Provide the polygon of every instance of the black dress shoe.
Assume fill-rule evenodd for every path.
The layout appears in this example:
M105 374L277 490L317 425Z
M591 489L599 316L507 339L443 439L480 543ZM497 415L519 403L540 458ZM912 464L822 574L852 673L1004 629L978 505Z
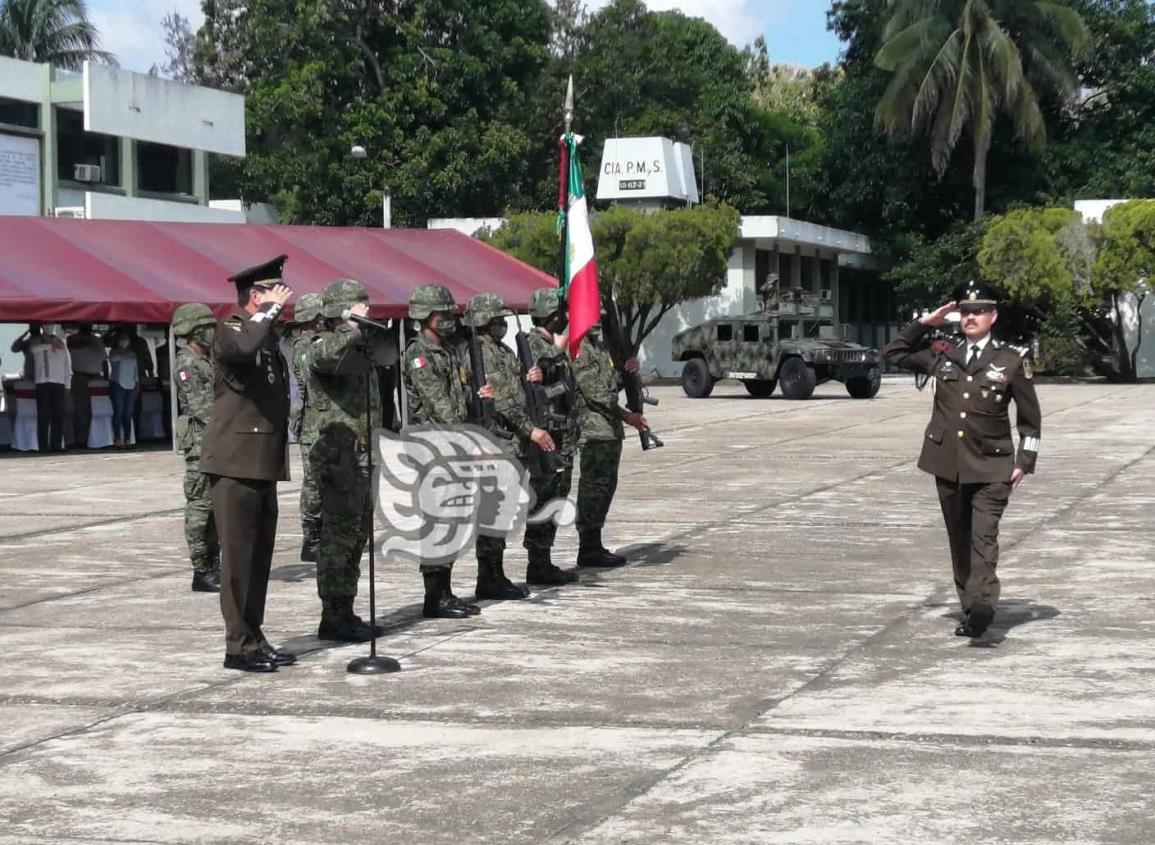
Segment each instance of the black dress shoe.
M298 660L296 655L276 647L266 641L261 647L261 651L274 663L278 666L286 666L295 664Z
M195 592L219 593L221 590L221 586L218 573L214 571L194 571L191 588Z
M268 673L277 671L277 666L263 650L257 649L239 654L226 654L223 664L225 668L248 672Z
M954 635L963 637L976 638L981 637L987 630L994 618L995 614L994 608L986 604L979 604L971 608L966 614L963 623L956 627Z

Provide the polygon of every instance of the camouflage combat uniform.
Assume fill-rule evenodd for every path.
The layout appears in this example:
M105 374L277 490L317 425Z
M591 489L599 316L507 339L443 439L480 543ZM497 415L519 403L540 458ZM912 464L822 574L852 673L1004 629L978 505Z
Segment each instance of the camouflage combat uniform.
M176 427L177 443L185 458L184 492L186 500L184 521L186 541L194 571L203 573L220 572L220 550L212 508L209 479L201 471L199 466L202 438L213 406L215 373L211 359L184 345L178 352L176 360L176 378L179 414Z
M422 328L407 346L401 364L408 404L409 424L418 425L460 426L468 422L471 394L468 375L448 329L435 342L425 335L427 330L438 333L432 326L431 317L436 314L451 316L456 307L449 289L439 285L420 285L410 296L408 313L411 318L420 321ZM453 561L422 562L420 566L425 586L423 615L429 618L464 618L480 611L480 607L462 601L453 595L450 584ZM456 318L452 317L448 325L456 329Z
M293 344L293 352L290 365L300 393L300 405L291 410L290 428L296 439L302 456L302 481L299 505L302 530L301 560L315 562L321 535L322 512L320 495L309 455L310 449L317 439L317 413L310 403L310 396L317 391L309 385L315 377L310 365L310 352L315 331L311 327L320 313L322 302L319 294L305 294L295 306L294 321L303 328Z
M213 345L216 321L209 306L198 303L186 303L174 310L171 328L174 343L180 341L176 361L176 383L179 413L175 428L176 444L184 455L186 463L184 480L185 508L185 536L193 569L192 590L199 592L220 592L220 546L212 504L210 478L199 469L203 437L213 408L216 371L209 352Z
M610 355L587 335L581 342L578 355L570 364L578 391L580 470L578 490L576 524L579 535L579 564L594 563L598 551L605 552L601 539L601 533L617 487L625 420L630 413L619 404L620 380Z
M319 493L321 509L320 540L317 552L317 589L324 609L319 634L323 639L356 640L368 638L368 626L351 611L357 593L361 557L370 538L372 484L367 426L381 419L380 397L371 341L362 330L341 321L331 328L315 332L299 356L309 389L309 425L315 428L315 438L308 450L308 462ZM327 287L324 296L324 316L335 322L346 307L369 298L363 287L351 280L339 280Z
M567 498L571 490L574 454L578 433L578 412L575 387L568 357L554 342L551 333L548 337L536 327L526 335L532 361L542 372L542 385L548 388L562 383L567 386L565 393L551 403L551 410L559 417L565 415L565 422L551 420L547 428L555 444L556 471L530 478L535 502L531 517L553 500ZM534 583L571 583L576 577L568 574L563 577L551 561L551 552L556 538L557 524L552 520L541 522L529 522L526 527L524 541L528 556L527 581ZM561 306L557 288L545 288L534 291L530 303L530 314L537 322L556 316Z

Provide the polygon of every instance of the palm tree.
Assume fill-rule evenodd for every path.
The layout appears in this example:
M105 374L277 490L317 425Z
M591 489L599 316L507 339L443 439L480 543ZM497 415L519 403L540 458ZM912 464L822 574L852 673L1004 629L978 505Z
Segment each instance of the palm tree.
M875 64L894 74L876 110L877 123L887 132L924 132L929 134L933 165L941 177L963 132L970 133L974 151L975 220L985 212L987 161L995 122L1000 113L1012 120L1015 136L1037 151L1046 143L1046 128L1039 100L1042 91L1070 101L1079 88L1071 61L1088 47L1089 33L1079 14L1061 2L1046 0L887 0L890 13Z
M0 54L23 60L52 64L66 69L79 70L86 59L116 65L115 59L111 54L99 49L99 31L89 19L85 0L0 0Z

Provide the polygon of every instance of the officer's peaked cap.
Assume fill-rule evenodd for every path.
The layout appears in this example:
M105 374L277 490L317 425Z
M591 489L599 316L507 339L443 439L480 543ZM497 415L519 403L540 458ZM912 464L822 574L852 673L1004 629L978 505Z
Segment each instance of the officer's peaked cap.
M960 307L975 306L989 307L998 305L998 298L996 292L987 284L978 280L971 280L957 290L955 298Z
M229 277L229 281L234 282L239 292L252 287L271 287L281 282L284 264L289 256L282 254L271 260L243 270Z

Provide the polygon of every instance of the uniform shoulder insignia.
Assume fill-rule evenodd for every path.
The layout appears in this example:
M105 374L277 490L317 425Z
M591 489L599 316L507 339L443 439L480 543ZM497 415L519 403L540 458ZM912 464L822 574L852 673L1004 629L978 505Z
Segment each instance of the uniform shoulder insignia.
M188 381L191 377L191 372L187 369L182 368L182 369L178 371L178 376L181 381L184 382Z
M243 321L239 318L235 316L230 317L225 319L224 325L233 330L239 332L242 330Z
M428 365L429 361L423 355L419 355L411 359L410 365L412 369L420 369Z

